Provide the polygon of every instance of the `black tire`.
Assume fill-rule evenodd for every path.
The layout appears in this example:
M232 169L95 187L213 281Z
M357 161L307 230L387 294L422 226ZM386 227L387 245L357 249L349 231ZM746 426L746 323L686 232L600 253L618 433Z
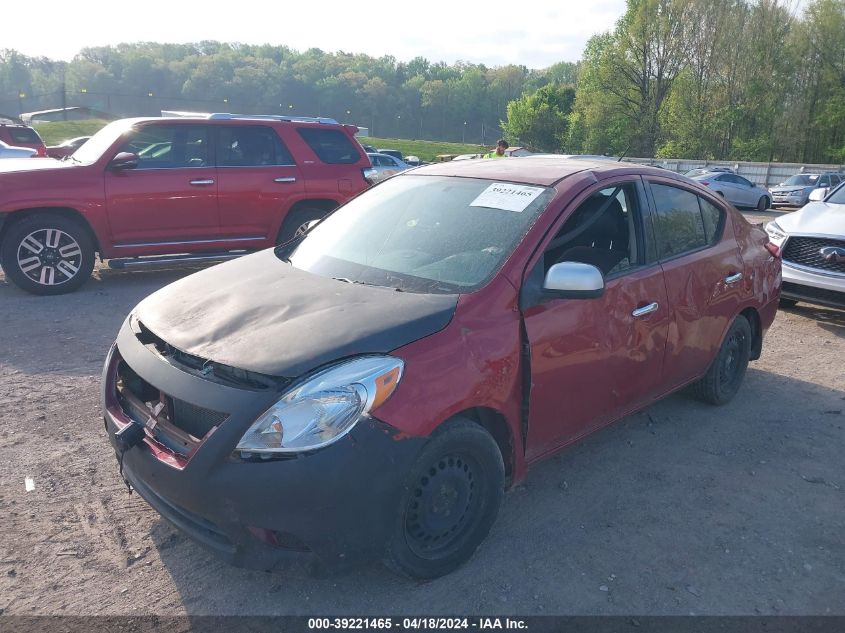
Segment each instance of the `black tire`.
M276 241L277 245L286 243L290 240L311 221L321 219L327 215L330 211L313 207L301 208L289 213L283 222L278 234Z
M88 229L82 222L60 215L49 213L37 213L13 224L7 230L2 243L2 267L7 277L21 289L39 295L56 295L72 292L85 283L93 270L95 255L94 243Z
M496 443L489 433L469 420L458 419L433 436L425 446L411 468L403 489L395 523L388 543L385 564L395 572L416 579L432 579L450 573L469 559L487 535L497 516L503 495L505 474L502 455Z
M752 332L751 327L747 319L739 314L734 321L728 331L717 355L704 377L691 386L692 393L698 399L713 405L722 405L730 401L737 393L744 377L749 362L752 344Z
M758 202L756 209L759 212L763 212L769 209L770 201L767 196L762 196Z
M780 297L779 302L779 308L792 308L796 306L798 302L798 300L782 297Z

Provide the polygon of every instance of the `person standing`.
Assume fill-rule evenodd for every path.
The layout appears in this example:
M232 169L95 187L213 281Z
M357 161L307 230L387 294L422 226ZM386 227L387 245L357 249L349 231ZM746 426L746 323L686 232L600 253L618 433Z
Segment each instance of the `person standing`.
M509 144L503 139L498 139L495 150L484 155L483 158L504 158L508 156L504 152L509 148Z

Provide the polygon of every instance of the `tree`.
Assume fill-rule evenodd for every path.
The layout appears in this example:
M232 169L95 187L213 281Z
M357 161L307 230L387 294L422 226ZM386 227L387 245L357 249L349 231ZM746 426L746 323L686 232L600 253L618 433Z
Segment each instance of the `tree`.
M501 125L507 137L534 148L545 151L555 151L564 147L567 143L568 114L570 114L575 97L575 89L570 86L557 86L549 84L534 93L510 102L507 107L507 121L503 121Z

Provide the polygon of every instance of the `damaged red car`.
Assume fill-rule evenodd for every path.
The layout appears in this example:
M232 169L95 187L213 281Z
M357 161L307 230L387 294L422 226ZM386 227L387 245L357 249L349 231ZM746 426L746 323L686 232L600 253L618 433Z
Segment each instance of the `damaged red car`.
M781 260L766 236L720 198L686 178L650 167L550 158L436 164L404 173L368 190L286 244L193 274L147 297L127 318L107 359L103 379L105 425L128 484L168 521L232 564L269 569L293 557L313 557L330 566L377 558L408 577L431 578L450 572L471 556L494 523L505 489L526 476L527 467L591 433L684 387L708 403L725 404L738 392L749 361L760 357L763 338L777 312Z

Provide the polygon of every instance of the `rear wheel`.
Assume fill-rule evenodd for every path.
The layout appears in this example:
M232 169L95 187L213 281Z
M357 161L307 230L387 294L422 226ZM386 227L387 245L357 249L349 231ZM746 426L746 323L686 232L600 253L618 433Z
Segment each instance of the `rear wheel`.
M390 539L385 563L394 571L416 579L431 579L449 573L468 560L487 535L498 513L504 489L504 464L499 448L488 432L470 421L461 419L433 437L425 447L411 469L404 488L399 510Z
M770 202L769 198L766 196L762 196L758 202L756 209L760 212L764 212L769 208Z
M299 208L287 215L278 234L276 244L284 244L307 229L310 222L321 219L330 212L328 211L315 207Z
M27 217L11 226L7 231L2 246L2 266L8 278L19 287L34 294L53 295L66 293L76 290L89 278L94 265L94 248L93 241L86 227L79 221L61 215L41 213Z
M752 341L752 332L748 320L743 316L739 314L731 325L716 357L704 377L691 386L692 392L695 397L710 404L719 405L729 402L736 394L744 378L750 357Z

